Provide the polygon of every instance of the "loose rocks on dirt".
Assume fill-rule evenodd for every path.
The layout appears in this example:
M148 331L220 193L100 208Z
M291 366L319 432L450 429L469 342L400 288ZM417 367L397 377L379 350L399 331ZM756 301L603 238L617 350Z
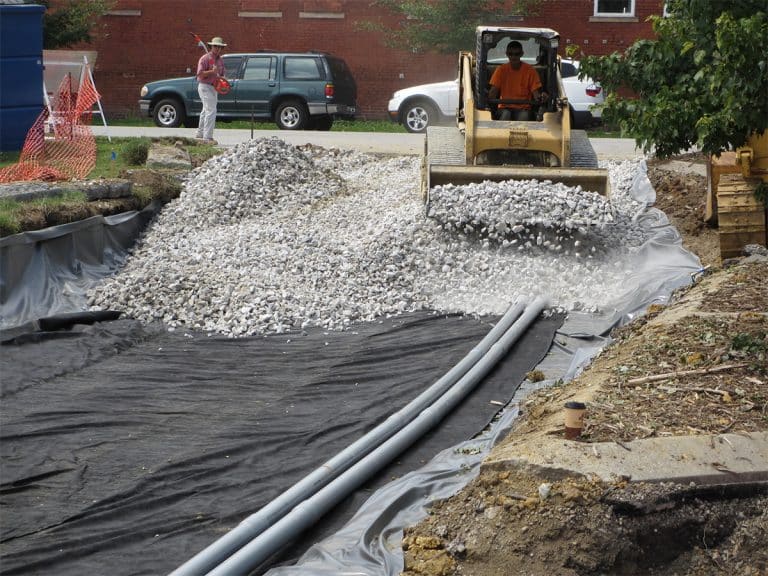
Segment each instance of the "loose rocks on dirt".
M293 147L274 137L246 142L210 160L190 174L181 197L166 206L129 257L123 269L91 291L90 300L95 309L116 309L143 321L161 321L170 329L192 329L233 336L288 332L314 327L335 330L347 329L355 323L420 309L473 314L500 314L518 297L546 293L559 308L594 310L623 291L630 269L626 256L647 237L632 217L646 205L632 200L628 192L640 160L611 164L612 201L573 189L536 184L539 196L528 198L526 221L515 242L470 234L426 215L418 193L419 159L414 157L381 158L357 153ZM554 213L548 206L552 197L560 204ZM544 229L554 240L538 241ZM524 194L517 197L517 205L527 202ZM458 197L451 200L459 208Z

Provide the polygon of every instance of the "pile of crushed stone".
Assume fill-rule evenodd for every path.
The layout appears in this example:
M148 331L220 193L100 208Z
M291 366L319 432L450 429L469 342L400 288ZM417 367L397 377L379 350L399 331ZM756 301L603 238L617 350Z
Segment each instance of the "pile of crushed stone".
M504 243L526 234L531 229L561 231L566 235L576 232L586 236L592 228L602 229L615 222L614 210L608 201L595 193L546 180L509 180L501 182L487 181L462 185L443 185L435 187L430 194L430 206L428 216L438 221L448 231L455 230L470 236L474 234Z
M292 332L314 327L330 330L346 330L356 323L417 310L474 314L500 314L518 297L546 293L557 308L595 310L625 290L632 266L627 256L647 239L647 232L634 220L646 205L633 200L628 192L642 160L610 163L612 200L576 189L537 183L536 195L517 194L514 206L498 216L508 227L521 226L513 235L476 234L452 223L467 219L459 210L479 207L479 202L458 185L442 193L454 208L427 217L419 194L419 159L415 157L384 157L312 147L297 148L274 137L243 142L190 173L181 195L162 210L117 274L105 280L88 292L91 309L113 309L140 320L164 322L168 329L188 329L233 336ZM487 194L503 195L505 183L483 183ZM493 225L493 203L485 205L484 219ZM558 198L560 215L552 213L547 198ZM510 225L512 211L521 215ZM551 236L541 241L543 229Z

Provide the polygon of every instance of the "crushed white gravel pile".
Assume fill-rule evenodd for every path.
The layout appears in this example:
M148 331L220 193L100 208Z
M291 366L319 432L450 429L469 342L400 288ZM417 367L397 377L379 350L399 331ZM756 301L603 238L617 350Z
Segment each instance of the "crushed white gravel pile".
M510 180L501 182L487 181L462 185L443 185L435 187L430 193L428 216L438 222L446 232L487 239L506 247L516 247L520 250L540 247L547 250L580 256L586 248L594 252L603 247L609 247L612 240L620 240L626 245L636 246L646 240L643 230L633 224L629 215L622 214L608 199L596 193L550 181L524 180Z
M162 321L171 329L192 329L233 336L286 332L316 326L331 330L345 329L357 322L420 309L473 314L500 314L519 296L546 294L562 309L596 309L627 289L625 282L631 271L626 256L648 236L632 217L646 206L631 200L628 191L640 160L610 164L612 200L559 185L523 184L537 189L524 193L505 191L505 183L475 185L482 193L455 186L440 192L447 206L433 201L433 217L427 219L419 194L419 159L414 157L381 158L357 153L293 147L274 137L244 143L210 160L190 174L180 197L164 207L120 271L95 287L88 296L93 309L116 309L143 321ZM482 214L485 231L470 225ZM493 209L507 201L505 210Z
M578 231L585 235L591 227L601 229L615 222L614 212L609 202L595 193L546 180L510 180L502 182L487 181L462 185L444 185L435 187L430 194L431 202L429 216L441 222L445 229L458 231L471 235L477 233L502 242L510 236L514 237L525 232L527 226L538 225L545 229L561 230L567 233Z

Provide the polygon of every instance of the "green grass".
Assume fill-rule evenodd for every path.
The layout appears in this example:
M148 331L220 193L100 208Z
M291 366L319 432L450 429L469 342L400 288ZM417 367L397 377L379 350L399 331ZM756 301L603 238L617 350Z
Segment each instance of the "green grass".
M141 166L132 161L136 156L136 150L139 144L144 144L148 146L152 139L146 138L119 138L113 137L110 142L107 137L96 137L97 149L96 165L93 170L89 173L88 178L94 179L99 178L117 178L124 170L137 168ZM198 158L204 160L220 152L215 146L199 144L189 139L185 143L186 148L192 158ZM169 138L166 143L171 144L179 138ZM161 141L166 140L161 137Z
M352 121L338 120L334 122L332 131L345 132L343 131L354 132L375 132L398 133L406 133L405 129L402 125L386 120L358 120Z
M147 147L150 142L150 138L112 138L111 143L107 137L96 137L97 151L96 163L94 169L89 173L88 178L118 178L121 172L127 169L135 168L138 166L131 162L137 143L137 139L141 143L146 141Z
M86 193L76 190L67 190L59 196L47 197L24 201L18 201L10 199L4 199L0 200L0 235L4 236L17 233L21 231L21 227L19 217L23 210L38 208L44 212L51 212L63 206L77 204L81 204L87 201Z
M127 156L126 151L131 146L135 145L131 143L135 138L112 138L111 142L105 137L96 137L97 149L96 165L94 169L88 176L90 178L97 178L102 177L106 178L117 177L120 171L129 167L126 161ZM20 155L19 151L12 152L0 152L0 168L9 165L17 163Z
M399 133L404 133L407 131L401 125L385 120L335 120L331 130L333 132L376 132ZM254 122L252 126L250 121L243 121L242 120L229 122L217 121L216 125L216 129L251 129L251 126L255 130L280 130L274 122ZM153 126L152 122L148 121L148 126Z
M619 130L610 127L604 126L598 126L596 127L592 127L586 130L587 133L590 138L623 138Z
M13 214L6 210L0 205L0 232L0 236L10 235L18 233L21 231L21 227L17 218L14 217Z
M120 138L114 137L110 140L106 137L99 136L95 138L97 146L96 163L94 169L88 174L88 178L94 179L99 178L117 178L123 170L139 167L130 160L136 157L136 149L139 144L150 143L150 138ZM206 159L220 152L216 147L194 143L190 141L185 144L192 157ZM21 152L15 151L13 152L0 152L0 168L17 163ZM172 144L178 138L169 138L168 142Z
M90 178L116 178L122 170L130 167L126 160L126 150L133 138L112 138L111 142L105 137L96 137L97 149L96 165L89 175Z

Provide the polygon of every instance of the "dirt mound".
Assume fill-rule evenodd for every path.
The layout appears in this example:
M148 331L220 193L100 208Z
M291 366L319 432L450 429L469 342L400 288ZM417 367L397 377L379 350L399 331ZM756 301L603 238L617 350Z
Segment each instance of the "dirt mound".
M535 476L511 472L489 472L482 475L455 498L436 504L433 515L416 528L408 531L403 543L407 575L434 575L470 574L507 576L511 574L562 576L613 574L674 575L764 575L768 566L768 499L765 488L751 488L751 495L728 491L709 493L673 484L606 484L583 478L568 478L547 484Z

